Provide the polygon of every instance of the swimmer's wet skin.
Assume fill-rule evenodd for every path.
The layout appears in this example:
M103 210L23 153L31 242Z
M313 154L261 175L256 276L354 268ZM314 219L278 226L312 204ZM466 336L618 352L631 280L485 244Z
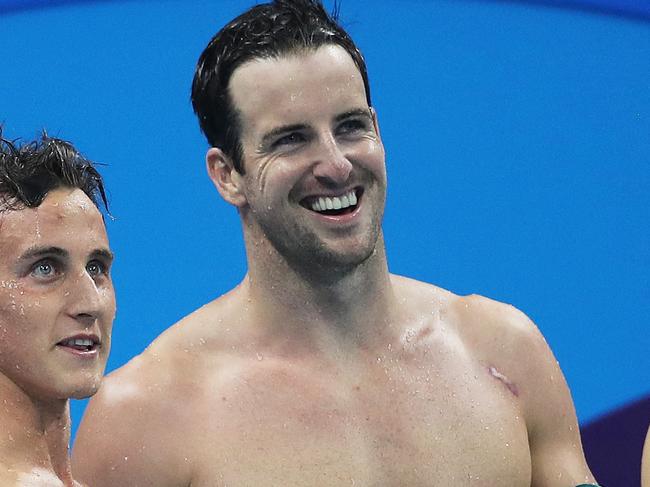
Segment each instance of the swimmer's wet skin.
M317 0L278 0L256 5L228 23L211 41L200 57L193 82L192 103L210 146L206 155L207 173L221 196L239 215L246 252L247 273L240 285L191 314L159 336L144 352L107 378L87 408L75 440L74 470L83 482L94 487L137 485L212 487L216 485L263 485L267 487L337 487L341 485L431 487L478 483L492 487L529 487L533 485L576 487L576 482L597 482L585 462L571 396L557 361L534 323L514 307L475 295L460 296L433 285L389 273L382 224L387 187L386 159L376 114L371 105L365 62L355 44ZM229 150L228 133L240 149ZM439 195L431 194L431 205L439 205Z

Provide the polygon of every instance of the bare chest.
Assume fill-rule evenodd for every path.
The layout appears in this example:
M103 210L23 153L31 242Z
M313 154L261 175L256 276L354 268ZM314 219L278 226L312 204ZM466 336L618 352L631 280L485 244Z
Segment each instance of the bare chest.
M193 456L195 476L191 486L225 485L295 486L440 486L445 485L528 486L530 482L530 457L524 420L520 417L516 397L479 365L460 360L444 364L444 369L414 364L376 364L359 374L339 375L309 371L273 370L241 378L236 387L213 391L196 410L203 411L195 440L198 447ZM218 406L206 408L208 402Z

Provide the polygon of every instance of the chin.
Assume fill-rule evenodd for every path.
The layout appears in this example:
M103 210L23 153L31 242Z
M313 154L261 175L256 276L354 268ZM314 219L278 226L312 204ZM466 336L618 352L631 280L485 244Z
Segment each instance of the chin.
M99 389L99 385L83 389L78 389L72 392L68 397L70 399L85 399L90 397L94 395Z
M73 383L68 382L67 386L64 393L65 397L63 398L78 399L84 399L94 395L98 391L101 384L102 375L98 373L98 374L90 376L86 375L80 380Z

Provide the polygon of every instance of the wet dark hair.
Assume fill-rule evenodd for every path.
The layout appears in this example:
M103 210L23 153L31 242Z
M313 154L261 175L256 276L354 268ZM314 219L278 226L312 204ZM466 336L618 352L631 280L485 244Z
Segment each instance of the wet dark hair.
M371 107L369 82L364 58L348 34L337 22L339 9L336 3L332 15L327 14L320 0L274 0L273 2L254 6L230 22L214 36L199 58L192 85L191 100L201 128L211 146L219 148L233 160L234 168L243 175L243 151L240 140L241 124L238 113L229 92L229 81L236 68L255 58L274 58L308 49L315 49L328 44L341 46L351 56L363 79L367 103Z
M62 187L79 188L90 198L99 210L101 204L109 215L108 204L102 177L91 162L82 156L72 144L63 140L50 137L44 132L41 139L21 144L3 138L2 127L0 127L0 211L38 207L50 191Z

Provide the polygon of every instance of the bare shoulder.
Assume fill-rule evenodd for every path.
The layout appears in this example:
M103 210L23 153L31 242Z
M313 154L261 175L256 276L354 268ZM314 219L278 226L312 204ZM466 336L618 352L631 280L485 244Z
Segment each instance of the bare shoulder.
M488 352L492 344L503 350L504 345L513 344L511 352L517 354L523 342L537 342L541 345L546 346L544 339L534 323L522 312L511 305L478 295L461 296L434 285L404 277L392 275L391 278L399 296L409 301L409 306L421 313L429 313L439 309L447 324L453 325L455 330L464 340L477 346L481 350Z
M410 301L419 314L430 314L438 310L441 322L448 334L452 334L460 340L469 354L487 369L513 386L523 402L535 403L536 399L546 390L567 389L556 361L546 341L538 328L528 316L514 306L475 294L466 296L461 296L433 285L398 276L392 276L393 282L399 294Z
M486 364L506 369L520 381L526 381L532 378L536 370L540 370L538 366L549 361L555 363L547 343L539 329L528 316L514 306L478 295L454 296L448 303L450 320L456 328L458 333L476 356L480 360Z
M182 447L179 443L185 436L178 436L177 426L182 423L183 408L173 408L179 403L174 399L177 395L172 384L175 379L167 373L172 369L162 359L158 367L154 367L155 357L146 351L105 378L99 391L89 403L76 436L72 455L74 475L83 482L98 487L113 485L176 485L167 481L180 474L183 466L174 460L173 452L165 448L172 439L174 445ZM151 469L150 458L152 454L158 456L159 468ZM152 483L138 483L149 478ZM170 393L165 398L164 389Z
M561 477L576 484L593 481L581 447L576 415L569 389L558 363L539 329L525 314L513 306L475 295L457 297L450 306L450 315L460 335L477 360L483 364L494 377L506 383L518 398L520 409L527 426L531 456L533 485L555 485L556 479Z
M98 487L113 485L187 485L191 474L191 464L187 460L193 454L192 429L198 427L192 403L200 401L200 396L204 393L206 376L218 366L223 345L218 328L221 319L219 315L221 304L217 300L196 311L165 331L141 354L104 378L99 392L90 400L77 434L73 450L73 472L82 482Z

